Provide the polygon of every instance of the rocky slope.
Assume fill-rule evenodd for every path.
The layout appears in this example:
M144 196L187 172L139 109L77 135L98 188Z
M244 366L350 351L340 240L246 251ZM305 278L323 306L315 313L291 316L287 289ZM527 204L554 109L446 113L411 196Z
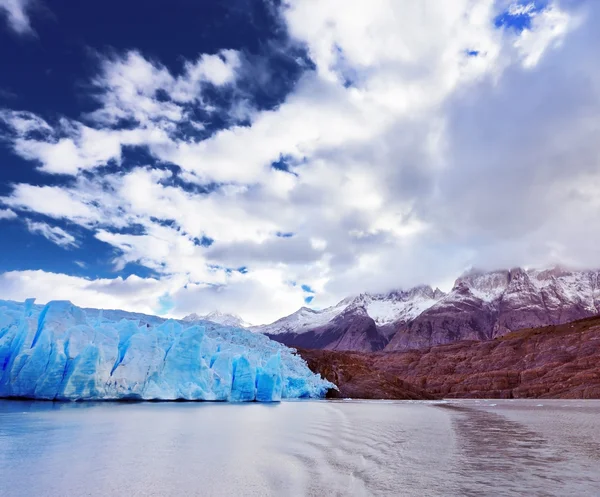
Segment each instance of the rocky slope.
M337 386L339 390L329 390L327 398L387 399L404 400L432 400L440 397L427 392L422 388L402 380L398 376L388 372L384 368L373 370L373 358L371 354L347 351L348 352L311 349L298 349L299 354L306 360L309 368Z
M385 294L365 294L343 300L335 306L319 311L304 308L269 325L251 328L289 346L335 350L375 351L379 350L396 351L418 349L465 340L487 340L523 328L558 324L600 314L600 271L569 271L559 268L544 270L517 269L488 272L471 271L457 279L451 291L447 294L427 286L421 286L405 291L396 291Z
M454 342L460 340L487 340L524 328L559 324L600 314L600 271L587 271L573 272L556 268L549 270L525 270L517 268L509 271L474 272L464 275L457 280L451 292L412 321L405 324L400 324L385 350L407 350Z
M410 322L446 295L438 289L434 290L428 286L420 286L406 291L395 291L385 294L362 294L356 297L345 299L335 306L319 311L304 308L269 325L253 327L253 331L264 333L271 338L289 346L341 350L375 351L383 349L399 326Z
M316 350L299 350L311 369L337 384L342 395L357 398L424 398L431 397L460 398L600 398L600 316L562 325L521 330L487 341L461 341L453 344L437 346L420 351L366 353ZM413 393L422 397L410 397Z

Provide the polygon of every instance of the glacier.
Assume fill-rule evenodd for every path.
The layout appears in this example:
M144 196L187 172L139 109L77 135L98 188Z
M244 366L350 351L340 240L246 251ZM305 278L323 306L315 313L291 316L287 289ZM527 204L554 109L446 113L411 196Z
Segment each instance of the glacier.
M52 301L45 305L36 305L33 298L22 303L0 300L0 397L58 400L194 400L243 402L248 401L271 402L295 398L321 398L334 385L311 372L305 362L290 349L260 334L207 322L191 323L118 311L79 308L68 301Z

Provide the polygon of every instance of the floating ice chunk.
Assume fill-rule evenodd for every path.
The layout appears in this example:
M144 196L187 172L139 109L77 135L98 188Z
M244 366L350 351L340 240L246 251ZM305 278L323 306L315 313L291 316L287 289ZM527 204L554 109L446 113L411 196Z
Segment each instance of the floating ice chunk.
M30 299L23 303L0 301L0 397L17 397L68 400L132 399L254 401L269 402L289 398L321 398L333 385L310 371L305 362L290 349L259 334L210 323L203 326L118 311L83 310L66 301L54 301L39 307Z

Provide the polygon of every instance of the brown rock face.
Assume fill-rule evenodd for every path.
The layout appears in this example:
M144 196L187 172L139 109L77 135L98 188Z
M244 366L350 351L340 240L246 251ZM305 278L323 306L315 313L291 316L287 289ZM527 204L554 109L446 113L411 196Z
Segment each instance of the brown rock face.
M343 396L358 398L416 398L406 396L407 391L418 393L421 397L470 398L600 398L600 316L562 325L522 330L488 341L463 341L419 351L364 353L352 352L304 350L300 352L313 370L319 372L339 386ZM394 390L394 385L401 385L401 391Z
M333 390L328 394L329 398L384 399L414 400L435 399L436 397L428 393L423 389L402 380L395 375L382 370L373 369L374 355L355 352L344 352L312 349L314 350L298 349L299 354L307 361L309 368L338 386L339 392Z

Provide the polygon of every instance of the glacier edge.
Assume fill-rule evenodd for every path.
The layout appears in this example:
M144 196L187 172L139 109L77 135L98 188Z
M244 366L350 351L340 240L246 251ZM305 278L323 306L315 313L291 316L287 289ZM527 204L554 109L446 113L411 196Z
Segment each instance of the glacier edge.
M159 318L148 319L141 323L134 314L119 311L119 319L111 319L100 310L82 309L67 301L52 301L44 306L36 305L32 298L22 303L0 300L0 397L13 397L54 400L186 400L275 402L288 398L321 398L334 385L311 372L305 362L290 349L262 335L239 329L206 322L197 324Z

